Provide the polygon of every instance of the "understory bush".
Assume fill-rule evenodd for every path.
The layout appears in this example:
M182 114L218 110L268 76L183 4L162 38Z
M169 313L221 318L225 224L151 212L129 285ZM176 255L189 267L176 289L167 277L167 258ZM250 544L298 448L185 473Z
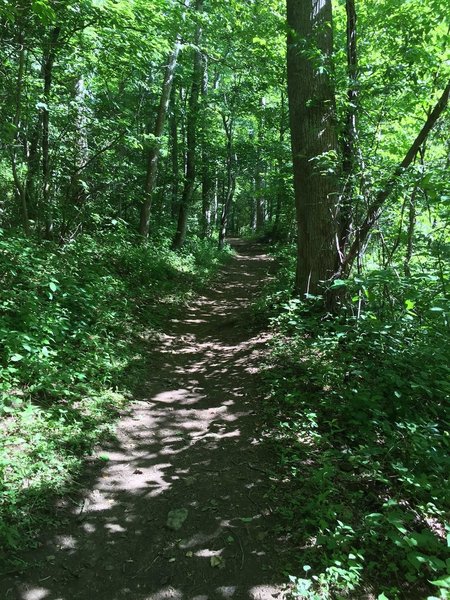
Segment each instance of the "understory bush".
M273 285L283 292L268 293L259 310L271 311L273 328L272 363L265 374L271 390L267 405L285 485L276 491L279 512L285 520L288 533L298 548L297 562L288 566L295 597L307 599L359 598L368 593L378 599L447 598L450 590L449 527L447 521L449 502L448 474L450 465L447 405L450 388L450 352L448 342L449 303L443 291L441 277L426 273L416 273L410 278L398 278L394 272L376 271L334 285L346 287L345 304L348 310L337 316L325 316L314 309L315 299L305 302L291 297L292 283L280 268L281 279Z
M158 328L173 311L179 309L190 293L210 275L227 252L219 253L211 243L195 240L179 254L162 244L140 244L119 224L117 229L91 237L84 235L63 246L35 241L11 234L0 234L0 535L1 559L14 557L15 550L32 542L39 527L54 516L45 513L54 497L67 489L80 467L83 457L90 453L95 443L110 431L119 409L126 404L127 388L131 383L128 373L139 361L139 335Z

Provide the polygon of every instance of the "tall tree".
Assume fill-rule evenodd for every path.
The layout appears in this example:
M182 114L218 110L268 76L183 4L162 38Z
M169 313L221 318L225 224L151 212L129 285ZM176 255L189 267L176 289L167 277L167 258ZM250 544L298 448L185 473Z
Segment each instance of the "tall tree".
M58 25L52 28L45 46L42 66L43 92L42 137L42 194L43 210L45 217L45 234L47 238L52 237L54 232L54 214L53 203L51 197L51 187L52 183L51 178L50 147L50 111L51 91L53 80L53 69L56 56L58 42L62 28Z
M23 32L20 30L17 36L17 42L19 55L18 60L18 70L16 83L15 102L13 125L14 134L11 155L11 165L16 197L19 201L21 211L22 211L23 225L26 235L30 232L28 205L27 200L26 181L22 182L19 174L17 154L17 146L19 145L21 122L21 109L24 80L24 71L26 54L24 44L24 39Z
M256 216L256 230L259 231L265 226L266 209L265 186L265 165L262 154L263 150L264 142L265 112L266 100L263 96L260 100L260 109L258 117L257 152L257 158L255 164L256 169L255 174L255 194Z
M223 248L230 218L230 214L235 190L234 155L233 140L234 128L233 117L222 114L223 125L226 136L226 181L219 232L219 249Z
M294 173L294 181L298 234L296 288L301 295L322 293L322 284L334 274L337 262L336 235L336 216L338 196L338 178L336 167L338 145L335 122L335 97L332 79L331 57L333 49L332 14L332 0L287 0L288 44L287 58L288 76L288 93Z
M213 182L210 161L211 157L208 145L208 108L207 104L208 88L208 66L207 57L204 55L203 76L201 92L202 100L202 108L201 147L201 185L202 207L200 233L203 238L209 237L211 230L211 206L212 200Z
M352 204L354 188L355 170L355 161L357 137L357 120L358 82L357 26L357 16L355 4L355 0L346 0L346 40L347 74L348 83L347 88L347 102L342 141L342 170L343 182L340 207L340 219L338 237L339 256L342 257L351 234L353 215L353 208Z
M179 207L176 233L173 240L173 248L178 249L182 247L186 237L188 213L193 196L196 177L197 126L199 103L199 99L201 88L204 63L200 47L203 30L200 21L196 28L192 81L188 106L187 124L186 125L187 130L186 135L187 139L186 172L182 196ZM196 6L196 10L199 14L203 12L203 0L197 0Z
M140 217L139 232L141 236L147 237L149 233L151 209L154 188L156 183L157 170L160 151L161 140L168 111L174 75L181 46L181 39L178 34L173 48L168 58L163 80L159 106L153 131L153 138L151 146L147 153L147 165L145 182L144 187L144 196L141 207Z

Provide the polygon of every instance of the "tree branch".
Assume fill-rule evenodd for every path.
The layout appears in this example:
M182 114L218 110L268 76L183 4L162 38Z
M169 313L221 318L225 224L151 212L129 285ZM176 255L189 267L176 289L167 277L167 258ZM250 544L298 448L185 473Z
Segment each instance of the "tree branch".
M379 218L383 205L393 190L399 178L409 166L441 115L447 106L450 93L450 80L433 109L430 113L424 125L401 162L396 168L382 190L380 190L371 204L368 209L367 215L363 222L359 228L355 239L345 256L336 275L338 277L349 272L361 246L363 245L369 234L371 229Z
M76 169L72 174L75 175L82 171L103 153L110 149L120 141L129 131L125 131L121 133L109 143L96 152L92 157L81 166Z

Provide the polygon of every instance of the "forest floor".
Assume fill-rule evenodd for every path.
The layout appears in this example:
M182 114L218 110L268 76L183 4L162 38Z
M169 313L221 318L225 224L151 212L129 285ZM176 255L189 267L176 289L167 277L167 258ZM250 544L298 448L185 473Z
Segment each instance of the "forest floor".
M135 398L119 423L115 438L99 449L88 465L81 491L56 510L65 517L55 530L44 535L38 548L25 557L30 567L20 574L11 575L0 584L1 600L118 600L124 598L136 600L187 600L246 599L263 600L283 597L287 577L282 572L289 550L285 540L275 533L277 521L268 493L275 480L271 475L276 459L261 434L261 395L257 376L269 335L251 320L250 305L274 270L274 263L261 246L235 241L236 256L221 270L211 287L191 301L185 312L170 321L164 333L146 341L146 375L137 385Z

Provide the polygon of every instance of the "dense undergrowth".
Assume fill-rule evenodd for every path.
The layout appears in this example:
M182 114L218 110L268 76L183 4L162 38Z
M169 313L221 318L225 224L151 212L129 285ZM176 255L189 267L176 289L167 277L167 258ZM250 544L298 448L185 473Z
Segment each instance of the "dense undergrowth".
M71 487L83 460L102 437L109 434L120 409L126 405L133 379L130 375L140 368L140 334L156 331L213 272L227 252L218 253L212 243L195 240L180 253L172 252L166 243L138 244L123 226L93 237L85 235L61 247L48 242L37 242L10 234L0 234L0 432L0 562L6 559L8 569L21 564L15 557L19 549L36 541L36 532L47 522L54 521L53 499Z
M448 332L449 303L441 276L417 272L410 278L401 277L394 271L371 271L347 283L345 298L349 308L337 318L314 311L314 299L307 303L292 298L292 268L285 252L280 255L279 277L258 308L273 318L272 366L265 373L271 390L267 405L286 488L277 491L279 511L286 521L286 528L298 548L297 561L289 566L295 597L311 600L369 596L380 599L447 598L450 590L449 527L444 521L449 507L449 439L446 412L450 388Z

